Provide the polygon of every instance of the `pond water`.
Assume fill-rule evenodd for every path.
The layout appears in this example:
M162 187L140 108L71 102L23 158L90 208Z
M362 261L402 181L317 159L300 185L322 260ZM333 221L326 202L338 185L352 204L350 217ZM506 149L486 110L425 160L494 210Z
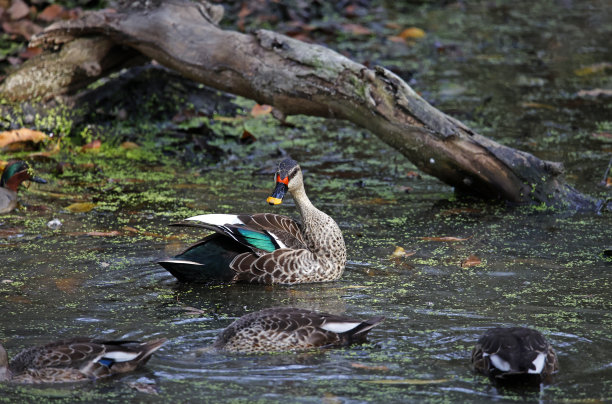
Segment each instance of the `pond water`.
M61 402L96 401L201 402L366 402L609 401L612 397L612 263L603 251L612 247L612 217L608 214L563 212L475 200L455 195L452 189L431 177L414 178L412 165L373 136L344 122L292 117L295 127L277 126L275 136L260 136L252 146L234 144L231 156L205 169L137 163L122 174L86 171L87 176L47 175L49 185L34 185L21 193L22 202L31 209L0 217L0 340L12 356L25 347L76 335L144 340L162 337L170 339L142 371L109 380L66 386L28 386L0 385L0 402L46 400ZM412 15L402 8L387 11L402 24L419 24L435 37L436 27L445 23L457 28L451 40L446 26L436 37L448 50L417 66L411 47L386 49L393 64L415 65L414 81L438 107L457 116L488 136L548 159L566 162L570 182L591 195L610 196L599 184L609 160L612 145L600 134L610 130L610 105L598 99L576 97L577 91L610 86L610 70L577 77L575 69L609 60L611 21L602 1L544 2L559 11L552 16L532 2L499 2L416 7ZM211 286L180 284L154 261L174 254L203 235L197 230L168 227L169 223L199 213L275 212L297 216L291 197L276 208L264 203L273 186L272 174L282 149L301 163L310 200L338 222L346 239L349 261L344 275L338 282L292 286L229 285ZM384 315L386 320L370 332L368 344L339 349L265 355L195 354L238 316L272 306L292 306L363 318ZM551 384L530 391L498 388L469 370L470 352L476 340L488 327L525 325L540 330L557 350L561 369ZM66 209L72 202L96 202L94 210L78 213ZM460 264L472 255L482 264L465 268ZM423 238L449 236L463 240L448 243ZM397 258L390 257L398 246L413 254ZM56 217L64 224L54 231L45 224ZM151 387L153 391L142 392L131 385ZM103 156L92 154L91 160L100 164Z

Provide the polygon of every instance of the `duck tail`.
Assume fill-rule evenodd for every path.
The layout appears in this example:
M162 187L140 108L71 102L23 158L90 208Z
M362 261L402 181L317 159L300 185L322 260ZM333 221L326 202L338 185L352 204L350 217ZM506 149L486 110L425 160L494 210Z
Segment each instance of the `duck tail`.
M364 321L354 328L346 332L347 342L351 343L365 340L367 334L370 330L381 322L386 318L382 316L378 316Z
M181 282L191 282L212 284L217 283L226 283L231 282L236 274L230 267L231 263L237 255L247 251L246 247L235 241L220 234L215 233L203 239L197 243L191 246L176 256L158 261L158 263L174 276Z

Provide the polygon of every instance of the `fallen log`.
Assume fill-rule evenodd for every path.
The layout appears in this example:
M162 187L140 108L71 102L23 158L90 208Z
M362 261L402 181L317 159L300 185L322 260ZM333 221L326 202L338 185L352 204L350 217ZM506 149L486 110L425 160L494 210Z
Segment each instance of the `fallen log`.
M279 115L301 114L349 120L371 131L387 144L399 151L423 171L440 179L458 190L486 198L498 198L514 203L538 203L574 209L594 209L596 202L564 182L562 164L538 159L533 155L504 146L476 133L457 120L432 107L399 77L382 67L370 69L322 46L305 43L268 30L260 30L251 35L220 29L217 25L222 16L222 8L203 1L168 0L151 9L103 10L86 14L81 19L55 23L33 38L32 45L53 49L62 49L84 38L90 41L111 42L97 58L101 60L124 60L127 47L185 76L208 86L274 106ZM21 78L16 79L18 72L6 78L0 86L0 97L15 100L49 96L74 89L77 78L73 81L62 75L63 90L54 87L44 95ZM86 76L91 79L108 73L102 63L97 63L97 74ZM118 51L122 57L110 57Z

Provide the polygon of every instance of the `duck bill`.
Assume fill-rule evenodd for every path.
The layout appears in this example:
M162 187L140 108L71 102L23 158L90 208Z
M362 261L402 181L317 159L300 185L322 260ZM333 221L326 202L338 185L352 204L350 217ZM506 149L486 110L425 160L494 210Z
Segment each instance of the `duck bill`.
M277 205L282 203L282 200L288 189L288 187L285 183L281 182L277 182L274 190L272 194L272 195L267 198L267 202L271 205Z
M47 181L39 177L32 177L28 180L30 181L45 184L47 183Z

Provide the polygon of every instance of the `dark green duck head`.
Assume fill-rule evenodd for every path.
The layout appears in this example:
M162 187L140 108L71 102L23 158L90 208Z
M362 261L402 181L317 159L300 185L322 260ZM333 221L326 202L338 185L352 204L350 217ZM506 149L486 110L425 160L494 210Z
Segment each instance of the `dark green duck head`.
M46 183L47 181L41 178L34 176L31 169L25 161L13 161L6 166L0 178L0 187L8 189L16 193L18 188L22 182L27 180L40 183Z
M281 161L275 175L275 179L276 185L272 195L267 198L267 202L271 205L277 205L282 203L282 200L288 190L290 192L303 186L303 180L301 170L297 162L292 159L288 158Z

